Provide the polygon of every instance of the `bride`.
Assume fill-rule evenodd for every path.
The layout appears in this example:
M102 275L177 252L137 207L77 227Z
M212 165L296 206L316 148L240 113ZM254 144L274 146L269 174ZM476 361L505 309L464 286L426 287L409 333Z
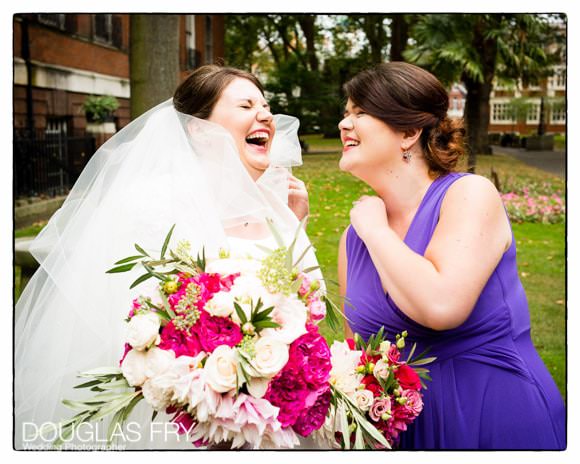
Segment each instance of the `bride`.
M122 354L126 316L133 294L128 289L136 273L105 275L115 261L132 253L134 243L157 254L170 227L176 224L171 240L189 240L192 250L204 248L207 256L215 256L225 247L233 254L260 254L258 244L276 247L267 220L289 241L299 229L297 255L309 246L309 241L299 222L308 215L308 195L303 182L291 175L288 168L302 163L297 134L298 120L287 116L272 116L261 85L254 75L235 69L210 65L197 69L177 89L173 99L159 105L134 121L103 145L91 159L63 205L32 244L31 251L41 266L20 296L15 311L15 443L15 449L39 449L49 446L54 438L42 434L43 425L56 423L75 414L61 404L62 399L83 398L83 392L72 389L80 382L75 374L95 367L117 365ZM120 444L125 448L193 448L185 438L143 429L151 421L147 410L139 404L129 419L142 428ZM73 442L91 446L102 443L107 429L94 424ZM304 267L317 266L315 254L310 250L304 261ZM166 416L155 419L157 423L169 422Z

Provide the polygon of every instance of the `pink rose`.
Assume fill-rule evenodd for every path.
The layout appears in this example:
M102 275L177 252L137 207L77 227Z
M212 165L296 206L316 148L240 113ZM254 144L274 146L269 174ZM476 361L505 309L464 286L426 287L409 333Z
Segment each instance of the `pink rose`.
M201 316L199 320L192 329L197 333L203 350L209 353L213 352L219 345L226 345L232 348L239 343L243 337L240 327L229 318L225 317L211 316L206 311L202 311Z
M391 402L389 397L385 397L381 398L375 400L369 411L369 414L372 420L377 421L382 420L382 416L385 412L390 414L391 410Z
M312 321L319 321L323 319L326 315L326 305L318 298L310 298L308 306L310 312L310 316Z
M395 344L391 344L387 353L387 357L389 362L392 364L399 364L400 354L399 350Z
M405 390L402 392L402 396L407 398L407 402L403 405L405 410L409 415L409 416L414 418L418 416L422 411L423 407L422 395L418 391L414 390Z

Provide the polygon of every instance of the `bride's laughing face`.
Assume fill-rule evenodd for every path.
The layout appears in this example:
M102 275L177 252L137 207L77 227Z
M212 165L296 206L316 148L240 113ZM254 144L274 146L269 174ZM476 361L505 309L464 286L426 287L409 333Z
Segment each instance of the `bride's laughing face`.
M269 153L275 130L272 114L270 108L260 90L249 80L242 78L236 78L226 86L211 113L208 120L221 125L229 131L234 139L242 162L254 180L258 179L269 166Z

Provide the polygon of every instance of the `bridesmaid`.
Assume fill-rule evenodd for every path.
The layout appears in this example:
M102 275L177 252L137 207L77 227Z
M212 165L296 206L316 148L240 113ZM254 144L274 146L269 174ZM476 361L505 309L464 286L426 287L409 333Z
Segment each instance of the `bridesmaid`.
M344 147L340 167L363 181L376 191L377 196L365 196L355 202L350 214L351 224L342 236L339 253L339 279L342 293L353 304L344 306L351 330L366 338L383 327L390 336L407 329L409 343L417 342L419 352L426 347L437 359L430 367L432 379L424 393L424 410L408 431L402 435L400 447L411 449L566 449L566 411L561 395L531 342L528 303L517 272L515 241L500 196L492 183L481 176L452 172L464 149L462 121L447 118L448 95L439 81L431 74L411 64L391 61L360 73L344 85L348 100L344 117L339 126Z

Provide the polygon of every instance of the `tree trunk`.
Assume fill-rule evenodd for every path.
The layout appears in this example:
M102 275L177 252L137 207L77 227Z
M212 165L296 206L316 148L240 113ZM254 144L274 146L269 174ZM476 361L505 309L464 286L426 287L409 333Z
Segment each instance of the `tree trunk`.
M480 51L480 55L483 81L477 80L464 73L462 79L466 86L467 94L465 108L465 122L467 127L468 155L468 172L474 172L477 154L492 154L488 138L488 131L490 119L490 106L489 102L496 65L497 55L497 43L494 37L486 37L485 32L488 26L481 17L474 25L473 44L474 49Z
M149 109L172 96L179 81L179 15L161 15L133 14L130 18L131 33L130 38L130 74L131 96L131 117L134 119Z
M406 47L409 35L409 28L404 14L394 14L390 16L392 20L391 25L391 34L390 61L404 61L403 52Z
M364 31L370 46L371 64L380 64L383 60L382 55L382 51L386 43L386 33L383 24L385 17L384 15L366 15L363 17Z
M316 15L300 15L298 19L300 26L304 34L306 41L307 54L310 70L316 72L319 70L319 62L316 53L315 45L316 41L316 36L317 32L315 23Z
M468 153L469 151L468 165L469 171L473 172L475 168L477 154L491 154L491 149L488 142L488 128L490 117L490 111L489 98L491 90L491 83L485 83L477 82L472 79L464 78L464 82L467 90L467 94L465 108L465 122L467 129Z

